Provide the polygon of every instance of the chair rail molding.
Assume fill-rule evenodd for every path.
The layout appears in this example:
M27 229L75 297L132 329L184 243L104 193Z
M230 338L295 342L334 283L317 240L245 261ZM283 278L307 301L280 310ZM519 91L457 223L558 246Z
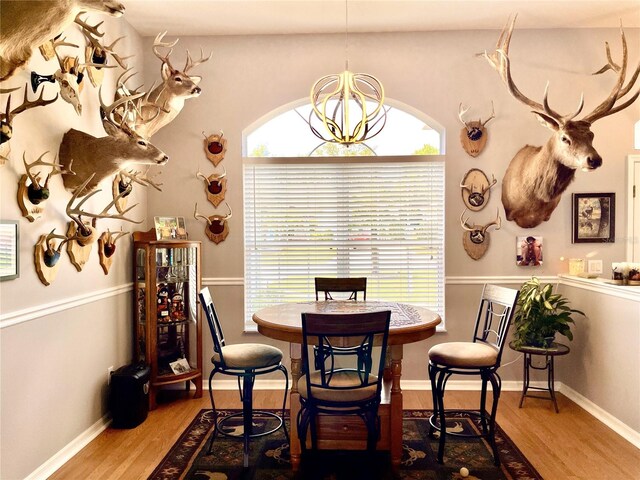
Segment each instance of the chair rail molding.
M32 320L41 318L45 316L71 309L103 299L131 292L133 288L133 282L123 284L105 289L96 290L53 302L38 305L8 313L0 314L0 329L2 329Z

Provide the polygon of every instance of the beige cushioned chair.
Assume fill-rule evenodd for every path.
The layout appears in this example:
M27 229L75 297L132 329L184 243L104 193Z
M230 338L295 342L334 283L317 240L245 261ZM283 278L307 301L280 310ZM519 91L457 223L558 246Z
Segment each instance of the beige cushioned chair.
M493 285L484 285L475 325L472 342L451 342L435 345L429 351L429 373L432 389L434 412L430 419L430 433L433 437L436 430L440 432L439 446L437 459L439 463L443 463L445 442L448 435L485 437L492 447L495 465L498 466L500 462L495 440L495 420L501 388L501 380L497 372L500 365L501 357L518 296L520 291ZM479 435L471 434L446 432L446 414L455 412L451 410L444 410L444 396L446 383L452 374L480 376L482 383L480 410L472 413L480 418L482 430ZM487 383L492 385L493 399L491 413L486 412Z
M213 341L214 352L211 359L213 366L209 379L209 391L214 419L214 427L208 452L212 453L213 443L218 433L226 436L242 438L244 442L244 454L243 461L244 467L248 467L250 439L270 434L282 427L288 440L285 422L285 410L288 391L288 373L281 361L283 357L283 352L277 348L269 345L255 343L226 345L224 336L215 307L208 288L204 288L199 292L200 301L205 313ZM272 412L258 411L253 411L252 394L254 382L257 375L262 375L280 370L284 375L285 379L284 397L281 416ZM212 386L212 378L218 373L237 377L243 408L242 412L225 416L218 420L218 413L215 407ZM268 430L257 433L253 433L255 413L259 413L264 418L276 418L276 425ZM235 429L231 429L232 433L225 431L225 423L237 417L242 417L243 423L242 434L235 433Z

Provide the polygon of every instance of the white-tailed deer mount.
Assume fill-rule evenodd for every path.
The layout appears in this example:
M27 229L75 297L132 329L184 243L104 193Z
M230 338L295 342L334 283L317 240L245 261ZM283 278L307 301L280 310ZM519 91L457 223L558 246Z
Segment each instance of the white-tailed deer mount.
M98 240L98 244L99 262L105 275L108 275L110 269L113 261L113 256L116 250L116 244L117 240L128 233L123 231L113 233L108 230L102 233Z
M34 248L34 261L37 274L40 280L45 286L49 286L55 279L57 274L62 247L67 243L76 238L55 234L55 227L49 234L41 235ZM57 239L62 240L56 247L55 240Z
M109 56L113 58L123 69L127 70L126 60L133 56L121 57L114 49L115 45L125 37L123 36L117 38L109 45L103 45L99 39L103 37L105 33L98 31L103 21L95 25L90 25L78 16L75 21L81 26L82 32L88 42L85 48L85 62L89 65L86 69L87 76L94 87L99 87L102 83L104 76L104 67L108 66Z
M63 137L59 151L59 158L62 165L67 169L71 159L77 176L63 175L63 182L66 189L75 192L81 184L87 187L83 194L92 193L101 180L133 165L165 165L169 158L167 155L129 127L125 121L132 101L144 95L143 93L120 98L109 106L104 105L100 91L100 101L103 114L103 123L107 136L98 138L84 132L73 129L69 130ZM119 106L125 108L124 114L120 116L121 120L118 122L113 118ZM81 183L90 177L91 181L87 184Z
M11 107L11 95L9 95L4 113L0 113L0 149L0 165L3 165L8 159L10 149L8 143L12 137L13 131L12 120L19 114L27 110L35 107L48 105L56 101L58 97L57 93L52 100L44 100L44 88L37 100L31 101L28 100L28 85L25 84L24 98L21 104L12 110ZM3 91L2 93L8 93L17 89L20 87Z
M491 182L482 170L474 168L468 171L460 184L463 202L467 208L473 211L481 211L487 204L490 197L490 189L498 182L493 175Z
M162 61L161 70L162 83L157 87L150 90L148 97L148 104L144 104L140 110L141 115L135 129L140 135L147 139L151 137L160 129L169 123L180 113L186 100L200 95L201 89L198 85L202 77L197 76L191 76L187 73L193 68L211 59L211 54L205 58L201 49L201 58L194 61L188 51L185 65L182 70L175 69L171 64L169 58L178 40L171 42L162 42L166 32L156 35L153 47L154 54ZM162 55L158 49L169 48L167 55ZM158 107L162 108L158 115Z
M551 109L548 102L548 82L541 104L525 96L517 87L513 81L510 68L509 45L516 17L503 28L494 52L481 54L500 75L510 94L522 103L531 108L533 113L543 125L552 130L553 134L544 146L524 146L511 161L502 181L502 198L507 220L514 220L521 228L532 228L549 219L563 193L574 178L576 170L593 171L602 165L602 159L592 144L594 135L590 128L596 120L621 111L633 103L640 94L640 89L622 102L634 85L640 72L640 62L625 86L628 58L626 38L621 26L622 51L623 57L620 65L613 61L608 44L606 44L607 65L594 74L600 74L612 69L618 76L609 96L592 111L580 120L573 120L582 110L585 101L582 97L575 112L567 115L562 115Z
M65 173L72 175L75 173L70 170L64 170L60 164L56 162L48 163L41 159L49 152L47 151L29 165L26 160L26 152L23 153L23 162L27 173L21 176L18 185L17 201L23 216L31 222L33 222L42 215L44 208L43 204L50 197L49 181L53 175ZM51 171L47 175L43 183L41 177L41 171L32 172L33 167L51 167Z
M204 144L205 153L208 159L212 162L215 167L223 160L227 149L227 140L222 136L224 135L221 130L218 134L206 135L202 132L203 136L205 137Z
M467 113L468 109L464 109L462 103L460 103L458 116L464 127L460 133L460 138L463 149L472 157L476 157L481 153L485 146L487 141L488 133L485 126L491 119L495 118L495 112L492 100L492 114L483 123L480 117L477 121L468 121L464 120L464 115Z
M122 170L115 175L112 184L112 194L115 201L116 199L115 206L119 212L123 212L126 208L128 198L133 189L133 183L136 183L145 187L151 186L161 192L162 183L157 183L152 178L161 173L151 176L148 175L148 168L144 173L133 170L126 171Z
M463 235L463 246L467 254L474 260L478 260L484 256L490 244L490 238L488 230L490 227L495 225L496 230L500 229L501 225L501 219L498 211L497 211L495 220L483 226L475 224L469 225L468 220L463 217L467 211L466 208L461 215L460 219L461 225L464 230Z
M125 9L121 3L114 0L61 0L57 1L43 0L20 1L13 0L9 1L3 0L0 10L0 23L2 27L2 35L0 39L0 81L8 79L19 68L24 66L30 58L33 50L39 47L65 30L81 12L91 12L104 13L118 18L124 13Z
M194 219L202 219L206 221L207 225L205 228L205 234L210 240L216 244L219 244L227 238L229 231L228 221L232 216L232 210L228 203L225 203L229 211L228 215L216 215L206 216L198 213L197 208L197 203L195 204L194 213Z
M212 174L208 177L198 171L196 175L198 178L202 179L205 185L205 190L207 195L207 199L212 203L214 207L218 207L220 203L224 200L227 189L226 169L223 168L223 174Z
M125 214L136 206L137 204L130 207L124 211L117 214L109 214L108 211L116 204L117 198L113 200L99 213L95 213L82 210L82 207L87 200L100 191L98 190L93 191L87 195L74 206L73 204L87 185L91 182L93 176L89 176L79 187L73 194L66 206L66 214L72 221L68 223L67 237L75 239L68 242L67 249L71 262L79 272L87 261L93 244L97 238L95 223L96 219L117 219L135 223L142 223L142 221L136 221L126 217ZM83 221L82 217L93 218L93 224L88 224Z

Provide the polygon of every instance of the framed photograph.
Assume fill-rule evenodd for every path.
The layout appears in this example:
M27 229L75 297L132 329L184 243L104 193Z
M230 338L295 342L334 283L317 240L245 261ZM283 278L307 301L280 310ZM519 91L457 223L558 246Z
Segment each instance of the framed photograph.
M185 358L181 358L177 360L169 363L171 369L172 369L173 373L177 375L180 374L190 372L191 368L188 362Z
M574 193L572 197L572 243L611 243L615 241L615 193Z
M516 264L519 266L541 266L543 263L543 237L530 235L528 236L520 236L516 237Z
M187 235L184 217L165 217L155 216L154 221L157 240L174 240L187 239Z
M19 277L19 225L17 221L10 221L0 220L0 281L11 280Z

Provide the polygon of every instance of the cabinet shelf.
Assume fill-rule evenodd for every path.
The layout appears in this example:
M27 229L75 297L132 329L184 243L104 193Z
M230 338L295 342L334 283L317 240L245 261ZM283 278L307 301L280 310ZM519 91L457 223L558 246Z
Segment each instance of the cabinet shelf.
M151 370L149 403L150 409L155 408L157 391L164 386L182 382L192 382L195 386L195 397L202 397L202 322L196 298L201 285L200 258L201 244L197 241L178 240L156 241L154 230L146 232L134 232L134 263L133 268L135 281L134 320L134 361L149 364ZM188 364L189 371L183 371Z

